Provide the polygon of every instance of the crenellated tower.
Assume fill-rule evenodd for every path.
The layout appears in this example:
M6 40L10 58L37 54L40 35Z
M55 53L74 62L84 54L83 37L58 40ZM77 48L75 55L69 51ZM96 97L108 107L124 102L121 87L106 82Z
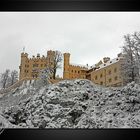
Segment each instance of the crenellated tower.
M21 54L21 63L19 67L20 71L19 77L20 81L24 76L25 78L25 70L26 64L28 61L28 54L23 52Z
M64 53L64 64L63 77L65 79L69 79L69 72L70 58L70 53Z
M47 52L47 63L48 65L53 67L54 63L55 51L50 50L48 51Z

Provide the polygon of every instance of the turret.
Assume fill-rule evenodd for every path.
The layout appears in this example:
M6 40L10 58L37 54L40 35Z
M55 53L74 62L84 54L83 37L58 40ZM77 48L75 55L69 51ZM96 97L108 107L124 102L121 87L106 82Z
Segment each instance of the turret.
M70 57L70 53L64 53L64 64L63 77L65 79L69 79L69 65Z
M22 79L24 76L24 72L26 61L28 58L28 54L23 52L21 54L21 63L19 67L20 71L20 74L19 79Z
M38 58L40 58L40 54L38 52L37 57Z
M103 60L104 63L106 63L111 60L110 59L109 57L104 57Z
M55 55L55 51L50 50L48 51L47 52L47 62L49 65L53 65L54 61L53 60Z

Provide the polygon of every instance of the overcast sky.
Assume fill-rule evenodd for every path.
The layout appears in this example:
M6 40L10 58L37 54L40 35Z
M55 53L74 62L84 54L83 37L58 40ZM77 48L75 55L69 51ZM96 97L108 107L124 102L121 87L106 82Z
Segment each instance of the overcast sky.
M87 64L92 65L96 63L101 59L106 56L113 58L121 51L121 47L124 41L123 36L129 33L131 34L135 31L140 31L140 12L0 12L0 73L8 68L12 70L13 69L19 70L20 60L20 55L25 45L25 51L29 54L29 58L38 53L42 55L46 55L47 50L59 50L64 53L65 52L71 53L71 62L79 64Z

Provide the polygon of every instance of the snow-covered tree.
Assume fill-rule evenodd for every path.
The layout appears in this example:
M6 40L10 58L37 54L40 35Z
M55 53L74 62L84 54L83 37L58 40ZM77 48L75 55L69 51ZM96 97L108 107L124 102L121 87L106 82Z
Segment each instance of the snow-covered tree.
M56 77L56 73L59 68L61 68L62 57L62 53L59 51L55 51L55 53L51 59L53 60L51 60L52 62L52 66L51 64L48 66L46 66L50 69L49 70L52 74L52 78L55 79Z
M52 69L50 68L46 68L40 71L40 78L44 85L45 84L49 84L50 82L50 78L52 74Z
M4 73L1 74L0 81L2 88L6 88L6 87L8 83L8 81L10 77L9 74L10 76L10 70L8 69L6 69Z
M139 70L137 79L140 84L140 32L136 32L133 34L133 38L135 43L134 49L134 53L136 61L136 65L137 65Z
M139 44L138 36L139 34L137 33L135 33L131 35L129 34L124 36L125 42L124 41L124 46L122 47L124 56L123 62L121 67L123 80L124 80L124 83L128 83L133 81L138 82L139 80L139 73L140 65L139 67L140 57L139 45L138 42Z
M10 82L12 86L18 79L18 72L15 70L13 70L10 75Z

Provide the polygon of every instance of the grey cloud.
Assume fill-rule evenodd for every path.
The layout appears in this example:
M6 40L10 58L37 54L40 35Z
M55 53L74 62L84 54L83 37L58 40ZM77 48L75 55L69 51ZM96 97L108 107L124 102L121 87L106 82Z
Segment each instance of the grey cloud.
M0 15L0 63L1 67L0 72L2 72L7 68L14 69L18 69L20 62L20 54L22 50L23 46L25 46L26 50L30 57L39 53L45 56L48 49L52 49L59 50L63 52L71 52L71 62L76 63L84 64L88 63L91 65L97 62L105 56L114 57L121 51L120 46L124 45L123 44L123 37L125 34L132 33L135 31L139 31L140 19L140 12L1 12Z

